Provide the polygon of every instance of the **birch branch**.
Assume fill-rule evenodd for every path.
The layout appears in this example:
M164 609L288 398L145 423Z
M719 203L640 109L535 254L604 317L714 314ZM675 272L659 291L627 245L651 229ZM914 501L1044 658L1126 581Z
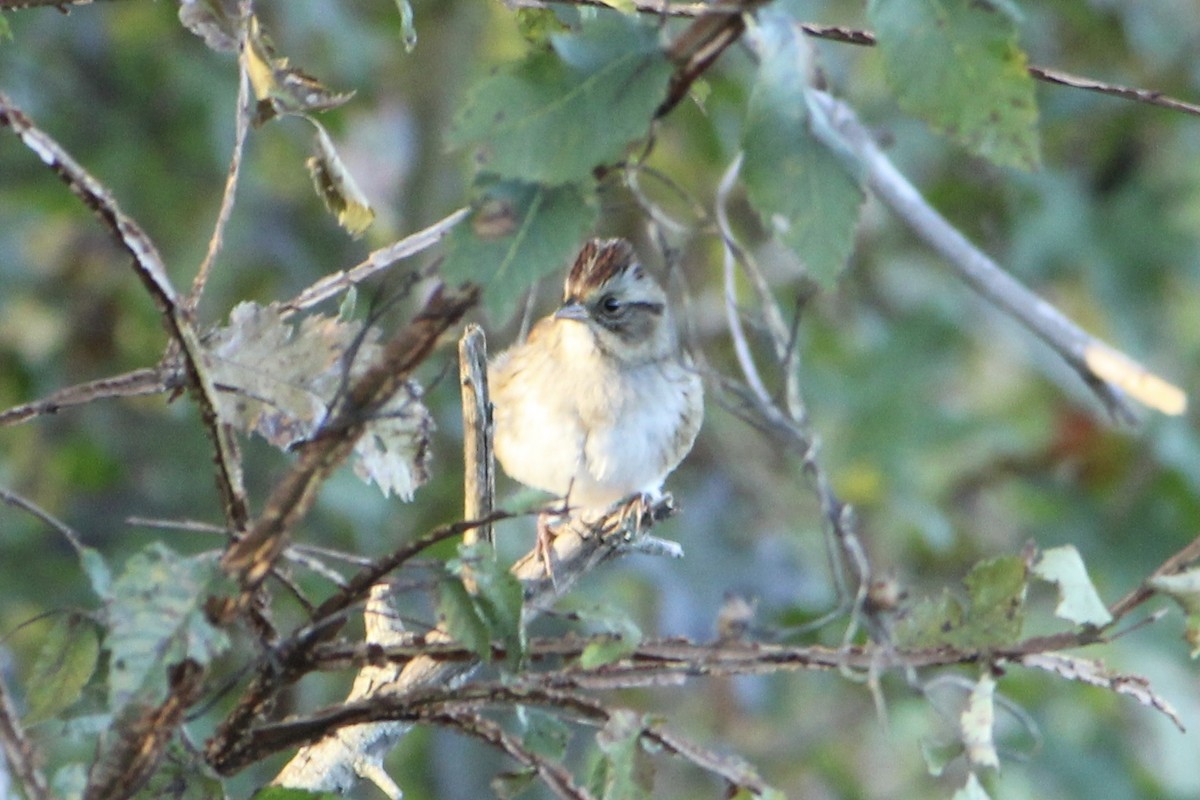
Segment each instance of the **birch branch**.
M863 173L867 186L931 248L940 254L965 283L1011 316L1048 345L1081 376L1114 418L1132 422L1135 416L1125 399L1125 393L1149 407L1174 416L1186 410L1187 398L1183 391L1153 374L1124 353L1087 333L1051 304L1035 294L975 246L928 203L878 147L851 107L822 92L811 92L810 110L825 117L812 126L813 134L836 154L851 150L853 171Z

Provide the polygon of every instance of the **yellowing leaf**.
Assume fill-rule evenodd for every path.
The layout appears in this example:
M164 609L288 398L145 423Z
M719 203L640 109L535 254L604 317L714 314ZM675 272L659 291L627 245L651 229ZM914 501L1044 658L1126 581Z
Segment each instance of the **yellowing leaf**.
M374 220L375 213L362 191L339 157L332 141L324 127L312 120L316 128L316 153L306 161L315 189L324 202L328 210L336 216L339 224L354 237L361 235Z
M245 50L246 68L258 104L254 120L255 125L261 125L276 115L299 114L327 110L343 104L352 97L353 93L337 93L328 89L313 77L290 65L287 58L277 56L270 40L262 30L256 16L251 16Z

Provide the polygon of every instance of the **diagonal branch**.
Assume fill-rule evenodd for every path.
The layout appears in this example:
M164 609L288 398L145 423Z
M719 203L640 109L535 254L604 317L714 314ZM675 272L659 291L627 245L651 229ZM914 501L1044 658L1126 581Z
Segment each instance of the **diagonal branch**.
M1126 393L1148 406L1168 414L1180 414L1186 409L1186 395L1179 389L1151 373L1127 355L1087 333L1055 307L1030 290L980 250L936 211L883 153L849 106L822 92L812 92L809 111L822 116L812 126L813 134L835 153L844 154L856 174L862 174L873 193L889 207L974 290L1006 312L1052 348L1079 375L1115 418L1131 422L1135 417L1125 398Z
M10 127L27 147L37 155L100 219L130 256L136 273L160 310L165 326L182 355L191 393L199 408L205 429L214 448L217 483L230 527L240 531L249 517L242 478L240 457L232 429L221 423L216 412L216 390L204 366L203 351L189 313L171 283L164 264L153 242L134 220L122 211L110 191L91 175L53 139L34 125L32 121L4 95L0 92L0 126Z

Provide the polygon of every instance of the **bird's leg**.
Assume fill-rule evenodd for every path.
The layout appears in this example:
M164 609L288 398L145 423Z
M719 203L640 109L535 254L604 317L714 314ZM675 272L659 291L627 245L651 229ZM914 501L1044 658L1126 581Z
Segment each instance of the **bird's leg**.
M542 563L553 586L557 587L553 566L553 544L556 534L552 527L552 520L559 516L555 510L547 510L539 513L537 517L535 553L537 557Z

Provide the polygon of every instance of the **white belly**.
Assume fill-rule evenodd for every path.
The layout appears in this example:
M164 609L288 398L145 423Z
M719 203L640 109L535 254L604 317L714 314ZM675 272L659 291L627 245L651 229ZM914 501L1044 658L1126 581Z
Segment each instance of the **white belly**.
M604 508L634 492L657 493L664 479L688 451L699 425L700 382L696 374L673 360L619 370L592 357L581 359L564 347L566 358L527 358L521 347L495 365L509 376L507 381L492 379L496 455L507 473L518 481L559 496L569 496L570 506L589 509Z

